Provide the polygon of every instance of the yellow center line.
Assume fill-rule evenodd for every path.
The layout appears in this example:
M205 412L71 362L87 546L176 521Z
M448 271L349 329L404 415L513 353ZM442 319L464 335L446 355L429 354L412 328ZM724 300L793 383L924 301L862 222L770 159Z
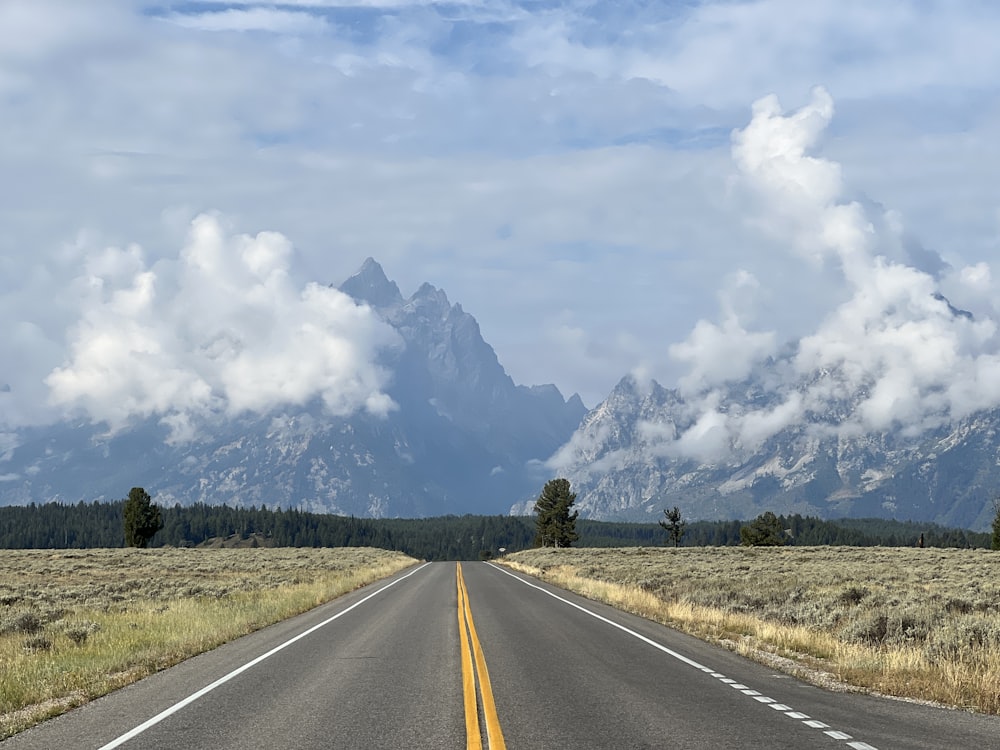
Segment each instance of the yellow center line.
M458 602L458 620L460 636L462 673L467 744L467 750L481 750L482 746L481 733L479 725L478 710L473 662L465 620L465 590L460 563L457 574Z
M461 566L458 562L457 569L459 624L462 658L463 686L468 750L482 750L482 740L479 724L475 681L478 677L479 694L481 697L489 750L505 750L506 746L500 726L485 659L475 627ZM473 674L473 657L475 662L475 674Z

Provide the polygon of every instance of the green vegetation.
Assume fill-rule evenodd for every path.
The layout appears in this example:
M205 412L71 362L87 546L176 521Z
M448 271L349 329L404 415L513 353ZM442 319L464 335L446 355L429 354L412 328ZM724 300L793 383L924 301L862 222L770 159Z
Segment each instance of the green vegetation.
M685 531L686 524L682 519L682 514L678 507L674 506L671 510L664 509L665 520L660 520L659 524L663 529L667 531L668 537L674 547L679 546Z
M503 562L558 585L718 643L733 650L824 685L846 684L887 694L929 700L995 714L1000 713L1000 557L989 550L778 546L767 547L526 550L507 557Z
M130 491L128 498L124 503L123 513L125 544L131 547L146 548L153 537L163 526L160 508L152 503L150 495L141 487L133 487Z
M784 546L787 540L783 524L773 512L768 511L762 514L740 529L740 538L742 546Z
M991 529L991 549L996 550L1000 550L1000 499L994 499L994 507L995 513Z
M198 504L161 508L163 527L150 542L150 547L190 547L208 544L238 546L313 547L374 547L400 551L414 558L430 560L474 560L497 556L501 547L511 552L532 547L537 525L533 517L489 516L449 516L419 519L369 519L252 507L244 508ZM0 549L70 549L122 547L123 501L107 503L56 504L0 507ZM990 548L990 534L942 527L932 524L876 519L843 519L830 521L796 515L776 516L789 535L789 545L915 546L922 533L927 547ZM574 527L579 539L576 545L591 548L665 545L664 531L658 523L625 523L592 521L578 518ZM740 545L741 521L686 521L682 547Z
M580 538L575 527L579 511L570 512L576 497L570 490L570 482L562 477L547 482L535 503L533 511L536 516L536 533L534 541L535 546L569 547Z

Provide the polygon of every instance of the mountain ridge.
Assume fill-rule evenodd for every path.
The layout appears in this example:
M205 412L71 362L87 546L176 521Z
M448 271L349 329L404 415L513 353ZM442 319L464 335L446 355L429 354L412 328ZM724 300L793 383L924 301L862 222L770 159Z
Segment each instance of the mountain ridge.
M993 516L991 493L1000 481L1000 410L987 410L911 433L900 431L858 433L840 426L847 424L856 406L849 397L833 404L831 410L784 427L754 445L731 445L719 457L708 459L683 454L680 440L697 422L691 406L677 390L666 389L653 380L641 386L628 375L619 382L604 401L587 414L572 438L549 462L575 485L581 516L598 520L654 520L667 508L677 505L690 520L746 519L766 510L830 518L879 517L932 522L981 530L988 526ZM728 386L717 410L728 414L767 413L788 394L773 394L761 386L761 372ZM835 377L833 373L814 373L805 377ZM515 504L513 512L526 512L528 506Z
M416 517L451 514L529 513L541 486L555 475L571 480L582 517L598 520L658 520L664 508L677 505L690 520L747 519L765 510L822 517L886 517L984 529L992 518L993 488L1000 486L1000 410L983 410L952 420L934 414L918 429L861 431L855 417L870 385L854 383L836 366L805 370L795 365L796 346L785 346L743 378L726 383L709 397L625 375L602 402L589 411L576 393L566 399L555 385L519 385L507 374L474 317L428 281L406 298L377 261L369 258L336 289L367 308L394 333L396 343L379 350L378 365L390 375L382 388L394 408L331 417L319 396L304 405L215 419L196 440L177 443L164 423L148 417L109 435L104 425L75 420L3 433L0 457L0 504L110 500L123 497L131 486L143 486L163 503L280 507L370 517ZM972 319L940 297L952 317ZM741 429L727 432L727 420ZM797 417L784 419L791 406Z
M396 406L383 416L359 412L346 417L330 417L316 398L304 406L218 420L206 435L190 443L169 444L165 427L153 419L142 420L113 435L103 434L102 426L79 422L20 430L17 442L0 463L0 504L115 499L140 484L164 503L225 503L239 506L260 505L376 517L506 512L513 498L530 496L545 479L542 462L569 437L586 410L578 396L565 400L555 385L525 386L514 384L481 334L477 321L439 289L425 282L406 300L374 259L370 258L339 287L359 304L367 304L397 333L402 344L382 350L380 364L393 374L384 389Z

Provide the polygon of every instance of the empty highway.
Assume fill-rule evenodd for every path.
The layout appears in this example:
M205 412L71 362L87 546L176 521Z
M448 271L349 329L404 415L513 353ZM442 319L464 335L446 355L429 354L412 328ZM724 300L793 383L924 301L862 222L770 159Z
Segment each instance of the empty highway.
M2 742L5 750L69 748L76 750L159 749L338 748L547 748L667 748L688 749L755 748L885 750L995 747L1000 736L1000 719L874 697L825 691L674 631L581 598L491 563L427 563L188 661Z

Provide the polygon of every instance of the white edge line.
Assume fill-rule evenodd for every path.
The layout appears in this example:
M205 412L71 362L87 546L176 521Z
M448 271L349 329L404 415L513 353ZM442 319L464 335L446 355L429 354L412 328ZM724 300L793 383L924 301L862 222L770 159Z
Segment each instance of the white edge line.
M643 635L558 595L511 572L504 568L493 563L486 563L495 569L511 577L525 585L534 588L551 597L581 611L644 642L682 662L700 670L715 675L715 671ZM834 730L823 733L831 736L844 735L834 739L853 739L851 735ZM756 700L769 703L774 703L773 699L762 696L754 696ZM821 722L811 721L804 721L803 724L814 726L819 723L824 727L829 727Z
M524 579L493 563L488 563L492 567L527 586L534 588L548 595L626 633L644 642L686 664L702 671L714 672L703 665L643 635L560 596L544 588Z
M318 630L422 569L429 563L425 563L370 594L343 610L241 666L149 719L131 730L99 748L99 750L111 750L120 746L229 681L282 650Z

